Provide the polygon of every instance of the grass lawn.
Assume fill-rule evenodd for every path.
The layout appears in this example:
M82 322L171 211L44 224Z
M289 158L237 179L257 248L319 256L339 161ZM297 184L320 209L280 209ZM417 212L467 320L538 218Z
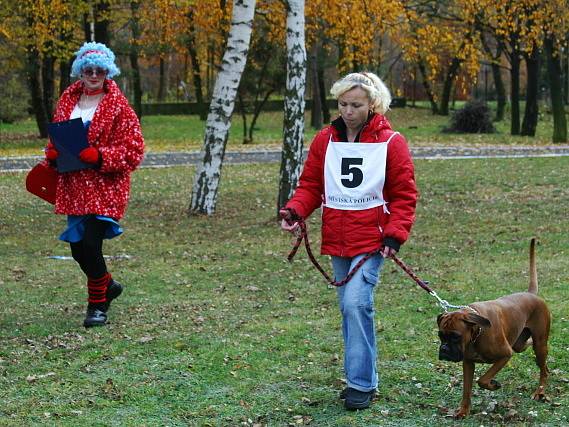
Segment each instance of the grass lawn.
M509 119L496 124L498 133L490 135L461 135L444 133L440 131L449 125L449 117L433 116L427 108L408 108L393 108L387 115L394 128L406 136L411 146L452 145L550 145L553 125L551 115L546 113L541 114L536 137L534 138L509 135L510 127ZM202 147L205 124L196 116L146 116L141 119L147 152L198 150ZM279 149L282 145L282 132L283 120L281 112L266 112L259 117L254 135L254 143L244 145L242 141L243 127L240 115L234 114L227 149L232 151L265 148ZM13 124L0 124L0 157L9 156L40 155L46 141L37 138L37 127L33 118ZM305 135L306 144L309 144L316 131L309 126L310 118L307 112Z
M415 285L394 263L388 261L376 290L380 382L379 398L368 411L346 412L337 397L343 385L340 319L334 290L328 288L301 250L292 266L285 261L292 239L280 231L273 217L278 184L278 164L224 165L217 214L210 218L186 216L193 171L191 167L138 170L134 175L130 208L123 222L126 234L106 245L106 255L131 255L129 259L109 260L109 269L127 289L112 305L108 327L88 330L82 328L86 294L84 279L73 261L47 259L51 255L70 255L67 246L55 239L64 226L64 218L54 216L47 204L23 191L23 173L0 174L0 286L3 296L0 324L0 426L49 425L66 426L275 426L298 425L331 426L456 426L448 415L460 403L461 365L438 361L436 317L440 311L432 297ZM540 291L554 314L548 361L551 374L545 403L529 399L539 379L531 350L515 356L497 377L503 388L494 392L474 388L472 415L459 425L561 426L569 424L569 347L567 287L569 280L569 186L569 171L564 158L416 161L421 199L413 235L400 256L448 302L462 304L528 289L528 242L534 234L541 240L537 250ZM319 247L319 215L314 214L309 223L313 245ZM486 366L478 365L477 377Z

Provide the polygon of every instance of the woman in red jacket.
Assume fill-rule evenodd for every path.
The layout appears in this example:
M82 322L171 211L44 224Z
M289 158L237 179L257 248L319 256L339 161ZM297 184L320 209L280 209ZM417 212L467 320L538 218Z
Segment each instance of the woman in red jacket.
M336 281L345 278L354 266L368 253L381 250L368 260L343 287L337 288L340 309L342 314L342 328L344 343L344 364L347 386L340 395L347 410L368 408L378 385L376 366L376 341L374 323L373 292L384 260L397 252L407 239L414 220L417 195L413 163L404 137L393 130L384 115L391 101L391 95L381 80L375 74L363 72L349 74L334 84L330 92L337 99L340 116L316 135L311 145L296 191L281 212L283 230L294 231L298 226L297 220L306 218L317 208L322 206L322 238L321 253L331 256Z
M102 251L103 239L113 238L123 232L117 221L125 214L130 190L130 174L142 162L144 146L139 120L123 94L112 78L120 73L115 63L115 54L103 44L91 42L84 44L76 54L72 67L71 75L80 79L65 89L58 102L54 116L54 123L76 118L81 118L87 130L88 147L79 153L80 160L95 167L71 172L59 173L54 213L67 215L67 229L61 234L60 239L69 243L73 257L87 277L88 303L84 327L106 325L107 311L112 300L120 295L123 289L122 285L113 279L107 269ZM52 164L56 162L59 154L51 142L46 147L46 158Z

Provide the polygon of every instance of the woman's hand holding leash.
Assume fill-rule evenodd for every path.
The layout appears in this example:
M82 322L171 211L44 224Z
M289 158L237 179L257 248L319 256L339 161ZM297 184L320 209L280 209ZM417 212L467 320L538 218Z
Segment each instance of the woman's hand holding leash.
M390 258L397 254L397 250L393 248L388 246L384 246L380 251L380 253L383 257L384 258Z
M299 222L302 218L297 215L294 209L288 208L283 208L279 210L279 214L282 219L281 224L281 228L285 231L289 232L294 233L298 230L299 226Z

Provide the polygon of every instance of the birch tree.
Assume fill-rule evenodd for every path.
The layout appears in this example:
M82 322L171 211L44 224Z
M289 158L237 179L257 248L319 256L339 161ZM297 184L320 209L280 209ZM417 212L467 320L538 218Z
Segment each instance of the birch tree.
M305 27L304 0L287 0L286 40L287 54L287 74L284 107L284 116L283 131L284 135L280 174L279 189L277 208L282 207L291 196L297 185L302 165L304 124L306 73Z
M226 48L215 84L206 124L204 142L201 152L202 164L198 166L194 179L190 204L190 213L211 215L215 212L222 165L231 124L231 117L234 109L236 94L246 62L251 35L256 2L255 0L235 0L233 6L231 24Z

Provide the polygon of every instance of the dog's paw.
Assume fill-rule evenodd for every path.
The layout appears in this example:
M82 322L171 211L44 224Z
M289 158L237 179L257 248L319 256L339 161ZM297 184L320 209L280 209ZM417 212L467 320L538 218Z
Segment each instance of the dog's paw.
M543 402L547 400L547 398L544 391L544 386L539 386L533 394L532 397L533 400L539 401Z
M493 391L497 390L501 388L501 384L497 381L493 379L488 382L487 383L479 381L478 382L479 387L481 387L481 388Z
M454 415L454 419L462 419L466 417L469 413L469 408L465 408L461 407L455 411Z

